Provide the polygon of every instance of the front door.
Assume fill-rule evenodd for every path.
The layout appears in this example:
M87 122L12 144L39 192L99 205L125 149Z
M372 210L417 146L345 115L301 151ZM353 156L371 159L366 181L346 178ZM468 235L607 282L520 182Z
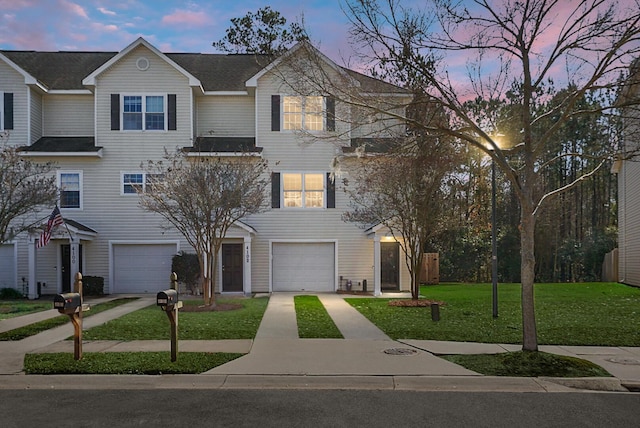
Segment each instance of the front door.
M71 292L73 288L72 284L73 278L75 274L71 272L71 246L67 244L65 245L61 245L62 274L62 293ZM82 245L79 245L79 264L81 270L83 264L82 254Z
M381 289L389 291L392 290L399 290L399 243L395 242L384 242L380 244L381 246Z
M243 292L243 244L222 244L222 292Z

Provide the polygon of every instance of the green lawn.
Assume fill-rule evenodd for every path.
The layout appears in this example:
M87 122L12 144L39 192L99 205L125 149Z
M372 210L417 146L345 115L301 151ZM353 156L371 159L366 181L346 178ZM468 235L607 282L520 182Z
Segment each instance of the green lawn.
M105 352L103 353L84 353L82 360L76 361L71 353L58 353L26 354L24 361L24 370L26 374L145 374L149 375L162 374L196 374L204 372L244 355L236 353L213 353L195 352L179 353L175 362L171 362L170 352L143 352L131 353Z
M13 341L20 340L47 330L70 322L70 318L66 315L59 315L59 316L35 323L26 326L0 333L0 341ZM123 298L113 300L98 304L92 305L90 311L83 314L85 318L113 308L137 299L138 298ZM48 302L49 308L53 308L53 302Z
M317 296L307 295L294 296L294 301L296 313L298 329L298 334L300 338L344 338L329 315Z
M180 310L178 318L178 339L184 340L254 339L268 302L268 298L237 298L235 299L218 299L218 304L240 304L242 308L234 310L223 311L187 312ZM170 324L166 313L156 306L151 306L126 315L102 325L88 330L83 333L83 340L170 340ZM185 301L184 305L202 305L202 300L195 301Z
M421 287L421 294L428 299L443 301L445 305L440 308L440 322L432 322L429 308L390 307L387 299L349 298L345 300L361 312L393 339L420 339L498 343L522 343L520 296L520 284L499 284L499 317L493 320L491 284L441 284L443 285ZM640 289L613 283L595 283L555 284L536 284L535 292L539 344L621 346L640 346Z
M42 311L52 309L53 306L51 301L29 300L0 300L0 320Z

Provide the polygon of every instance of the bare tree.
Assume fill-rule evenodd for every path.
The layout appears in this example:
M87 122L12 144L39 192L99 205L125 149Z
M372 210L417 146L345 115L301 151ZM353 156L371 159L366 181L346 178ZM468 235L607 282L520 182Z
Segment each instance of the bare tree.
M362 158L357 160L357 164L349 167L349 178L345 185L353 209L343 214L344 220L358 223L363 227L381 224L388 228L403 250L405 257L405 262L411 277L411 293L414 300L419 299L420 287L420 275L423 265L423 254L428 241L442 228L444 209L444 201L447 196L446 178L454 169L455 152L451 142L443 139L435 139L426 146L414 148L415 153L409 154L407 148L395 147L394 151Z
M552 159L543 159L544 148L552 141L559 138L564 124L572 118L594 114L617 114L621 106L609 95L616 93L634 58L640 54L640 3L636 0L627 6L604 0L578 0L567 2L558 0L498 1L477 0L463 3L446 0L433 0L430 10L411 9L398 0L345 0L344 9L352 23L351 34L365 60L378 70L393 69L421 79L425 89L446 113L450 119L444 128L441 123L421 122L400 114L398 107L383 109L385 113L426 131L441 132L486 152L499 167L512 185L520 207L523 350L535 351L538 347L534 301L534 230L541 210L550 199L591 177L617 153L617 141L611 140L607 156L598 152L598 161L571 182L550 190L541 187L546 170L572 157L593 158L593 153L564 151ZM505 136L517 153L508 156L494 136L503 134L496 119L487 112L478 116L464 105L468 99L501 100L515 93L519 105L510 119L510 130ZM572 84L571 89L556 95L556 103L547 103L551 95L544 91L546 82L560 77ZM575 108L586 94L600 98L597 110ZM467 73L456 75L452 55L467 58ZM624 99L624 108L637 110L638 97ZM353 104L366 103L352 92L342 100ZM333 94L345 94L341 88L334 88Z
M145 168L151 179L150 185L138 190L141 195L140 204L147 211L158 213L168 222L167 228L175 228L182 234L198 255L200 265L204 299L205 305L215 305L214 283L217 276L217 257L227 232L234 223L249 215L266 210L267 164L264 160L248 156L241 156L232 158L208 157L197 157L188 158L184 152L179 150L174 153L166 153L163 161L148 161Z
M55 175L50 174L56 169L52 163L34 163L21 156L17 148L6 145L4 141L7 137L6 131L0 137L0 243L7 242L22 232L32 229L44 219L36 218L35 214L39 209L52 206L57 202L58 192Z

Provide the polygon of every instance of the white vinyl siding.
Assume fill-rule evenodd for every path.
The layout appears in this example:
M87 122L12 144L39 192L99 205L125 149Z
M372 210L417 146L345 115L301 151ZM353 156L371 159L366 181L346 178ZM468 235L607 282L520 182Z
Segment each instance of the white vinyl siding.
M249 96L217 96L201 96L196 99L197 107L196 111L197 131L197 136L220 136L243 137L251 137L255 136L255 101L253 97Z
M28 102L27 97L30 91L24 82L24 77L17 72L3 61L0 60L0 93L8 92L13 94L13 129L9 130L7 143L14 145L28 145ZM1 96L0 102L4 103L4 96Z
M44 99L44 130L43 134L47 136L94 136L94 99L92 95L55 95L47 95Z
M0 244L0 288L17 288L17 277L16 252L16 248L15 244Z

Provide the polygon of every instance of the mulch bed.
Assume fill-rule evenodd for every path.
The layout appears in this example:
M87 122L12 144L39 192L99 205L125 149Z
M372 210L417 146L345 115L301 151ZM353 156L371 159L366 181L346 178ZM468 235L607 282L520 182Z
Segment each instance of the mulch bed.
M440 301L425 299L416 299L418 300L410 299L402 300L390 300L388 303L389 306L402 307L429 307L434 303L444 307L445 303Z
M241 304L229 303L219 303L215 305L188 305L184 306L179 310L182 312L201 312L224 311L228 311L241 309L243 307Z

